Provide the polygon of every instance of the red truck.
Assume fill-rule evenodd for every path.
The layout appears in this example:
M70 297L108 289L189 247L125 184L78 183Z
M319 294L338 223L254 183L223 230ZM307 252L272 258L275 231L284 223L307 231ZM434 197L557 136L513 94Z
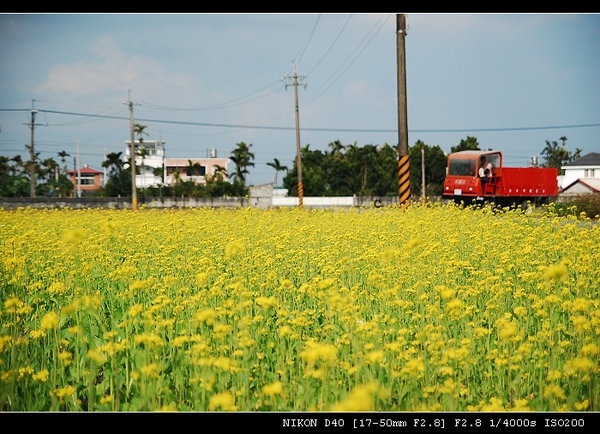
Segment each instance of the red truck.
M470 204L474 201L480 203L487 201L503 206L519 205L525 208L528 202L535 203L547 203L556 197L558 193L558 170L554 168L530 167L503 167L503 154L499 151L489 151L469 150L452 153L448 156L446 172L443 188L443 198L460 203ZM491 173L487 176L480 172L482 157L486 157L487 163L491 163Z

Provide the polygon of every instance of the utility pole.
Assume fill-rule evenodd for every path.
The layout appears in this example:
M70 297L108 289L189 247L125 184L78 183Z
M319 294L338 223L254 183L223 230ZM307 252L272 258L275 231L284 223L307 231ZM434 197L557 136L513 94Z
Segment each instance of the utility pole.
M77 143L77 162L76 166L77 176L76 182L77 186L77 198L81 198L82 194L81 185L81 172L80 151L80 140L78 140Z
M133 103L130 96L131 92L129 89L128 94L128 101L127 103L129 107L130 117L130 162L132 177L132 209L137 211L138 207L137 191L136 182L135 157L134 128L134 118Z
M36 125L35 122L35 116L37 112L34 108L34 100L32 100L31 119L31 123L27 124L30 128L31 132L29 149L30 153L29 171L30 175L30 197L32 198L36 197L36 166L35 162L36 158L34 146L34 130Z
M303 209L303 196L304 198L302 175L301 148L300 136L299 115L298 90L298 85L302 85L306 89L307 84L299 83L299 80L304 80L307 76L298 76L295 68L294 75L291 77L283 77L282 80L292 80L291 84L286 83L285 86L286 91L288 86L294 85L295 107L296 136L297 158L296 156L298 179L298 187L299 207Z
M406 63L405 48L406 22L404 14L397 14L397 40L398 82L398 129L399 139L398 146L399 162L398 160L399 204L404 208L410 204L410 166L408 144L407 102L406 81Z

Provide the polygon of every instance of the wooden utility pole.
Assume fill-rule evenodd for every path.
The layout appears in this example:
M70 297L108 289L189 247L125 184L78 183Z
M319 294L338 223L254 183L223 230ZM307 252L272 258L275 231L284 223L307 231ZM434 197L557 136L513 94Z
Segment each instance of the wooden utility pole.
M406 82L406 63L405 48L406 22L404 14L397 14L397 43L398 97L398 136L399 134L398 148L399 162L398 160L399 203L403 208L410 204L410 167L408 143L407 101Z
M298 178L298 189L299 207L303 209L303 196L304 198L302 175L301 146L300 135L299 114L298 91L298 84L302 85L306 89L307 84L299 83L299 80L303 80L307 76L298 76L296 70L291 78L294 87L295 105L296 138L297 155L296 159ZM286 91L290 84L285 84ZM290 77L283 77L282 79L290 79Z

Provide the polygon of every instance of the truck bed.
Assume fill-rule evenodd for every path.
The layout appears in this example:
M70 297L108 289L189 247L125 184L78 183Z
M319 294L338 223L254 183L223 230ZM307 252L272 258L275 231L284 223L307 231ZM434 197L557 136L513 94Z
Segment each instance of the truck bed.
M515 197L541 197L556 196L558 193L558 183L557 179L558 173L557 169L553 168L541 168L537 167L517 168L503 167L502 172L501 181L497 184L496 196Z

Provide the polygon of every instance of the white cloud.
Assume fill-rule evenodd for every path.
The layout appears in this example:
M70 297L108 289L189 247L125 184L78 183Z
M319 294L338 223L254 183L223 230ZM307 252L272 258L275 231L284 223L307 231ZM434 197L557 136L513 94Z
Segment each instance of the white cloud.
M121 50L116 41L110 37L101 37L90 49L94 56L93 61L80 61L69 64L60 64L52 66L48 73L47 80L36 88L36 92L41 94L54 93L65 93L78 97L92 95L111 90L121 92L125 89L146 89L157 90L173 80L173 75L168 79L164 67L150 58L137 55L129 56ZM181 81L182 77L175 77L176 80Z

